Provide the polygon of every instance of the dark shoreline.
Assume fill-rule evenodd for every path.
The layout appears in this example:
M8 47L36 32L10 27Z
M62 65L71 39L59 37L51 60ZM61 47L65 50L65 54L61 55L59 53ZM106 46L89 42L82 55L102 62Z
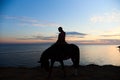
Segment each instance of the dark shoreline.
M54 67L53 70L51 78L51 80L120 80L120 66L116 66L108 65L100 66L92 64L91 65L83 66L79 66L78 71L78 76L74 76L73 74L74 68L70 66L65 66L65 69L67 76L66 78L63 78L63 72L60 67ZM41 69L39 66L37 67L30 68L26 67L0 67L0 80L46 80L46 78L48 74L45 70Z

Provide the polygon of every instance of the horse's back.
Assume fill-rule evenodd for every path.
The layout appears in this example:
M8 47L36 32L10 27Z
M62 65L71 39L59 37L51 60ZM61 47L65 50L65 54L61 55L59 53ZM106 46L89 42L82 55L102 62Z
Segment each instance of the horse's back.
M78 50L79 50L78 46L74 44L61 44L59 45L53 45L47 49L49 49L49 50L57 52L56 51L60 52L63 51L68 51L75 50L73 51Z
M59 47L59 45L52 47L53 53L54 55L62 57L61 56L63 57L70 58L75 55L78 55L79 57L79 50L78 46L77 46L74 44L63 44L65 45L60 45Z
M77 46L74 44L65 44L63 45L53 45L47 49L45 50L43 54L47 56L51 59L57 59L55 60L59 59L57 60L61 59L65 59L63 60L68 59L75 56L79 56L79 50L78 46Z

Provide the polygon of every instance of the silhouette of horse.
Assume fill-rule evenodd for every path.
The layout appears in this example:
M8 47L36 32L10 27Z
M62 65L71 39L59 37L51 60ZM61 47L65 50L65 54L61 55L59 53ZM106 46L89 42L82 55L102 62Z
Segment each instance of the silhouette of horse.
M75 75L77 75L77 69L79 65L79 56L80 58L79 53L79 49L76 45L72 44L66 44L62 45L54 45L45 50L42 54L40 58L39 64L40 63L41 63L41 67L48 71L49 73L48 77L50 77L55 60L56 61L60 62L60 63L62 67L63 72L64 70L64 77L65 75L64 64L63 60L71 59L73 63L73 67L75 68L75 73L76 71ZM49 67L49 60L51 64Z

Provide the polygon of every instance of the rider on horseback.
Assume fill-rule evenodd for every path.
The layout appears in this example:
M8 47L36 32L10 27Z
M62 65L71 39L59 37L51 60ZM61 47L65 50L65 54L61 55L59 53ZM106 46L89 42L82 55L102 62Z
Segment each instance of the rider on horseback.
M59 27L58 30L60 32L58 36L58 39L55 44L60 45L62 45L67 44L65 40L66 33L63 31L62 27Z
M40 58L39 64L40 62L41 64L41 68L42 66L45 70L49 71L48 78L49 79L51 75L53 66L55 62L56 61L60 62L61 65L64 72L64 76L65 76L64 63L63 61L69 59L71 59L72 63L73 61L73 66L75 69L75 75L77 75L77 69L79 66L79 59L80 61L79 56L80 58L79 53L79 47L75 46L77 45L71 44L67 44L67 42L65 40L65 33L62 28L63 27L59 27L58 30L60 32L58 36L58 39L55 44L54 44L43 52ZM50 60L50 64L49 62Z

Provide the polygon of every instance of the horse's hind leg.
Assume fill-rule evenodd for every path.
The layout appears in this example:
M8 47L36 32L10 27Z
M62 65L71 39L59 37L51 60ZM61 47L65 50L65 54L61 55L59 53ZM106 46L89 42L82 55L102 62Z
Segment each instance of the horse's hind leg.
M72 60L74 69L74 75L77 76L78 74L78 64L74 58L70 59Z

